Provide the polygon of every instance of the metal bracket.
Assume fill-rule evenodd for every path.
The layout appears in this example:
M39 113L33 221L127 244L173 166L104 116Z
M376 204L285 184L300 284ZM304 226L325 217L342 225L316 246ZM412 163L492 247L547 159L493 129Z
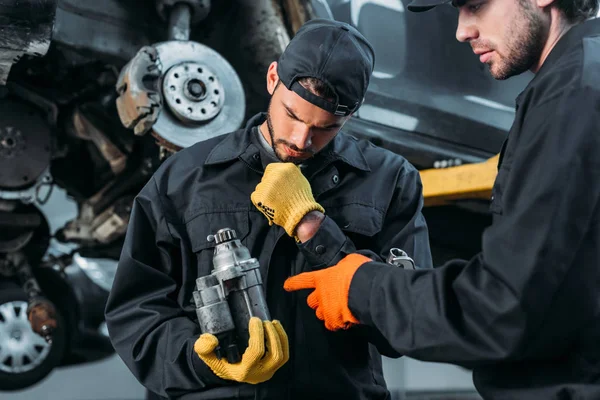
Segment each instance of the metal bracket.
M30 204L36 202L43 204L47 201L50 195L53 184L53 179L50 173L50 168L47 168L45 172L41 174L36 183L32 186L26 189L18 191L6 190L0 190L0 199L7 200L19 200L26 204ZM42 188L48 185L48 191L42 199L41 192Z
M386 262L390 264L401 267L404 269L408 269L415 270L415 264L413 259L409 257L407 253L402 250L398 248L391 248Z

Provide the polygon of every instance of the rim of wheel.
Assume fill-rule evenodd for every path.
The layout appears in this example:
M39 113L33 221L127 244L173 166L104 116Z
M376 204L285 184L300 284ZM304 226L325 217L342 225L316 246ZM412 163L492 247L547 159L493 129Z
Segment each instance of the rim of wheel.
M32 370L39 366L47 357L51 347L42 337L33 332L27 318L27 302L23 301L11 301L0 305L0 371L13 374L24 373Z

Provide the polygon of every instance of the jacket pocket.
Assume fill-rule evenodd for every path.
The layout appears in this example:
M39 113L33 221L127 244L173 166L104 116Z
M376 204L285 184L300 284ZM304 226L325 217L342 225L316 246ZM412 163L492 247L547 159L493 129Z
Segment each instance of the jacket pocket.
M506 185L507 178L510 171L510 165L507 165L507 163L503 163L500 168L493 186L491 199L490 210L491 213L501 215L503 214L503 195Z
M215 245L214 241L209 241L209 236L213 235L222 229L227 228L233 229L236 233L236 238L243 243L245 242L249 232L248 210L230 211L225 212L221 211L209 212L203 213L196 216L186 223L186 229L189 236L192 251L196 254L197 260L197 264L198 276L209 275L213 267L212 264L213 249Z
M351 241L357 249L370 249L376 246L376 242L377 234L382 230L384 214L374 207L360 204L347 204L342 206L332 207L324 207L326 211L326 215L333 219L338 226Z
M326 215L333 219L343 231L359 235L370 237L375 235L382 230L384 213L373 207L357 203L352 203L339 206L324 206L326 211Z

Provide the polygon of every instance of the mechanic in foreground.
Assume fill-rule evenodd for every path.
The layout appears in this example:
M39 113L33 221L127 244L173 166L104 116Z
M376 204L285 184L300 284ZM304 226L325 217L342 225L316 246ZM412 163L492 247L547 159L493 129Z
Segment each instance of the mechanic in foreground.
M459 9L457 39L469 43L497 80L532 70L537 75L517 99L516 119L501 152L499 169L492 196L493 225L484 232L481 253L469 261L453 261L432 270L414 271L390 268L361 255L351 254L334 267L290 278L285 285L286 290L309 294L308 303L329 330L336 330L354 324L376 327L396 351L421 360L453 363L472 368L475 386L485 399L600 399L600 20L591 19L598 11L598 0L461 0L453 4ZM421 12L447 0L415 0L408 8Z
M362 103L374 65L373 49L363 36L347 24L316 19L305 24L289 44L279 61L271 64L267 74L267 89L272 96L267 113L254 116L244 129L187 148L167 159L135 200L119 266L106 309L106 318L113 346L140 383L160 397L282 399L387 399L389 395L383 378L380 352L397 356L374 328L357 327L339 332L328 332L305 303L308 294L284 292L283 283L289 276L334 264L347 255L359 251L382 261L393 246L404 249L421 267L432 267L427 228L421 212L423 201L419 172L402 157L340 133L340 129ZM215 357L216 336L200 333L192 297L196 278L211 273L213 250L207 236L227 227L234 229L253 257L258 258L272 321L250 320L250 345L240 363L230 364ZM383 345L379 353L370 342ZM295 229L302 219L302 229Z

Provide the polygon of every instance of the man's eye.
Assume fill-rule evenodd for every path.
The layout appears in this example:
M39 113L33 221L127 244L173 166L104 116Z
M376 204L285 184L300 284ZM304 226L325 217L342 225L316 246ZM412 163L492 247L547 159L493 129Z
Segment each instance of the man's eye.
M470 4L466 7L468 8L470 12L476 12L481 8L482 4L483 3L478 3L476 4Z
M332 131L338 128L334 127L314 127L313 129L318 132L320 132L327 133Z

